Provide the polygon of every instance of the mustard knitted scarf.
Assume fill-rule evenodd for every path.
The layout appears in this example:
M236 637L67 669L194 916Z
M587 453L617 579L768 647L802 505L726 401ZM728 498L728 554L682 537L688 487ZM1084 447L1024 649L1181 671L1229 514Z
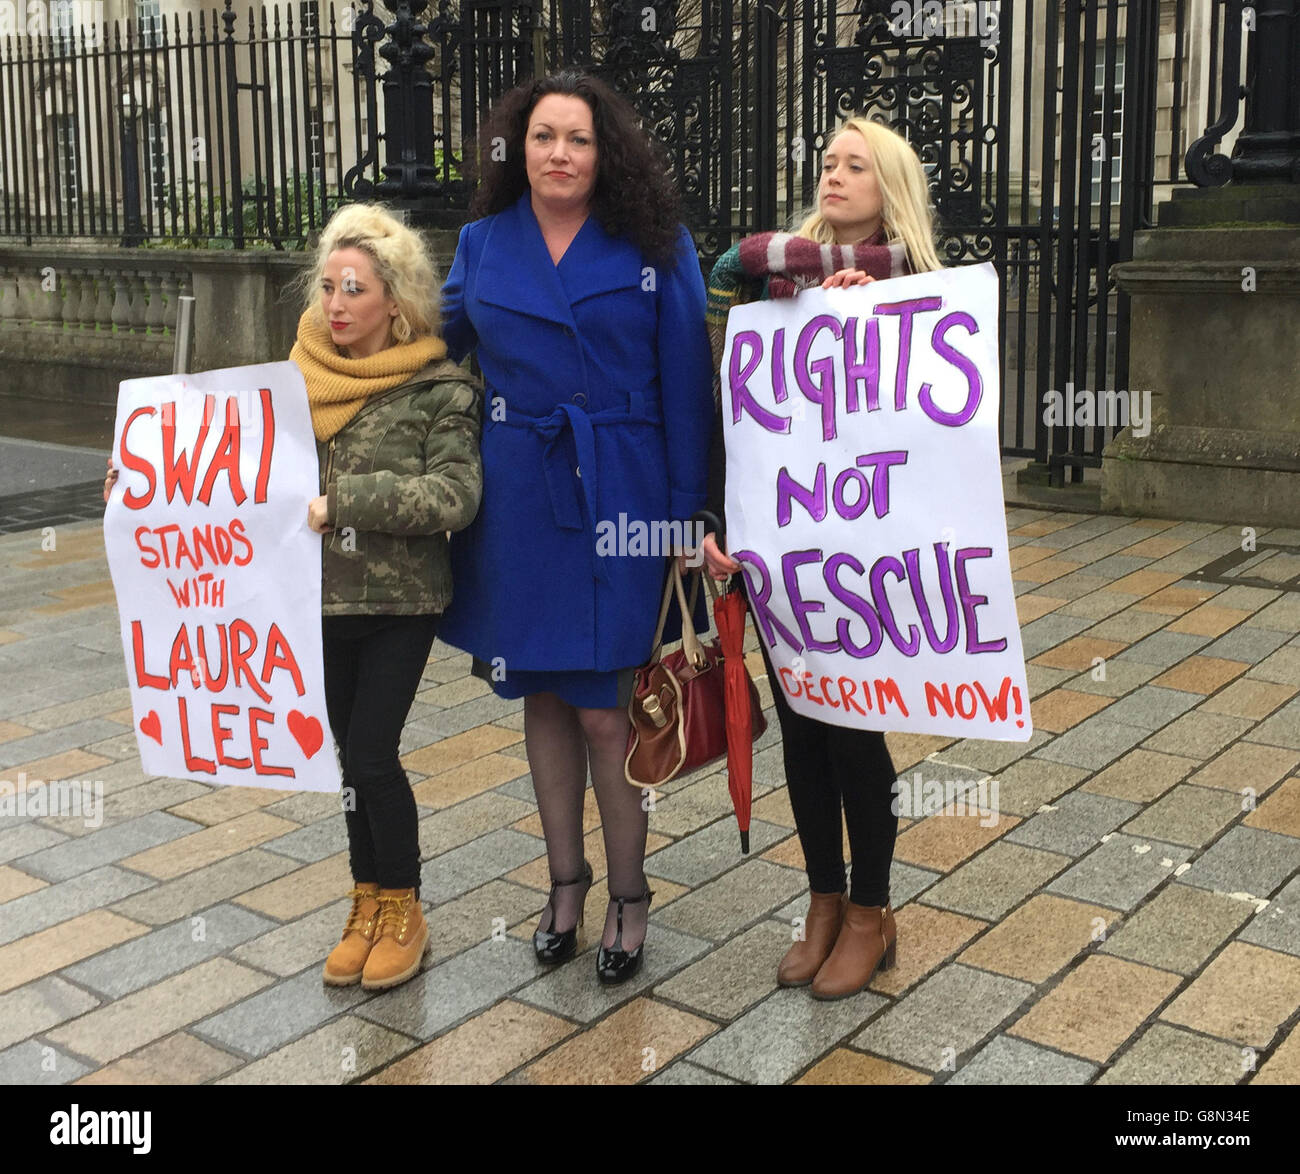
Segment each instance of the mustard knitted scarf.
M300 317L296 340L289 357L302 371L306 385L315 436L322 441L332 438L359 412L369 398L404 384L428 364L446 357L446 342L435 336L424 336L403 344L395 344L364 358L344 357L335 345L326 326L318 322L312 309Z

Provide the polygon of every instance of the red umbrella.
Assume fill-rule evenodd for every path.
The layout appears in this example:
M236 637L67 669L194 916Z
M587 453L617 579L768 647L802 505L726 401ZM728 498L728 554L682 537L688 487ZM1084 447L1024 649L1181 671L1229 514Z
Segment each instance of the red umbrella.
M746 614L746 602L741 592L724 586L722 594L714 599L714 614L724 663L725 717L727 744L728 783L739 826L742 852L748 855L752 789L752 742L766 729L766 722L757 699L757 692L745 667L743 649Z

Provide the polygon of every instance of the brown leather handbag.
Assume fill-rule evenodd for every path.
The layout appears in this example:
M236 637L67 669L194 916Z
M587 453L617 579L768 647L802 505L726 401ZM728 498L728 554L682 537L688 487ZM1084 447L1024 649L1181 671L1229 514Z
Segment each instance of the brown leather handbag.
M648 663L637 670L633 694L629 702L630 729L625 762L625 781L639 788L654 787L717 760L727 753L726 717L723 658L718 639L702 643L691 622L701 579L707 584L710 595L716 599L716 589L703 569L692 570L691 600L688 605L681 573L674 558L661 606L652 652ZM668 611L675 594L682 614L682 647L666 655L662 654L662 638ZM766 722L754 683L747 673L755 740L766 730Z

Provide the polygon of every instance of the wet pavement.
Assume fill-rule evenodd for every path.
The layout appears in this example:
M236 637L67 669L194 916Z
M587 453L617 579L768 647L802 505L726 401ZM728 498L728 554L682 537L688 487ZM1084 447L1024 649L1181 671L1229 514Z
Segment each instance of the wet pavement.
M337 796L216 787L141 774L119 631L97 514L29 494L27 523L0 537L0 772L13 806L0 809L0 1083L458 1083L1296 1083L1300 1081L1300 600L1295 577L1300 531L1259 530L1249 551L1241 527L1014 507L1006 512L1036 733L1024 744L889 734L901 777L968 788L995 800L991 816L948 809L901 822L891 883L899 930L898 964L854 998L827 1004L775 985L775 968L808 901L774 716L756 750L753 854L741 857L723 769L673 781L651 812L647 870L655 896L643 973L623 988L600 987L593 961L606 899L599 817L588 791L586 853L596 871L580 957L552 971L534 961L530 939L549 881L523 743L521 704L493 697L460 651L436 643L401 742L420 813L422 890L434 946L419 977L388 993L323 987L319 968L342 928L349 902L346 839ZM59 779L103 787L98 816L49 813Z

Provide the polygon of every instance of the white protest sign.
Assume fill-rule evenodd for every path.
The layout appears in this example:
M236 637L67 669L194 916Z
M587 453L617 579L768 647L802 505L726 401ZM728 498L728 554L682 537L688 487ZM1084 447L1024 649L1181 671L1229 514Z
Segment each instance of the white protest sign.
M1022 741L1032 734L1024 665L1009 564L997 431L1000 379L997 337L997 279L991 264L925 273L841 290L805 290L795 298L751 303L731 309L721 375L727 458L726 506L729 550L741 564L759 637L766 644L780 687L796 712L840 726Z
M308 502L319 494L318 465L304 382L294 362L123 381L120 385L112 462L120 471L104 516L105 545L119 609L137 739L144 773L217 783L320 791L339 790L340 780L325 709L321 639L321 540L306 524Z

